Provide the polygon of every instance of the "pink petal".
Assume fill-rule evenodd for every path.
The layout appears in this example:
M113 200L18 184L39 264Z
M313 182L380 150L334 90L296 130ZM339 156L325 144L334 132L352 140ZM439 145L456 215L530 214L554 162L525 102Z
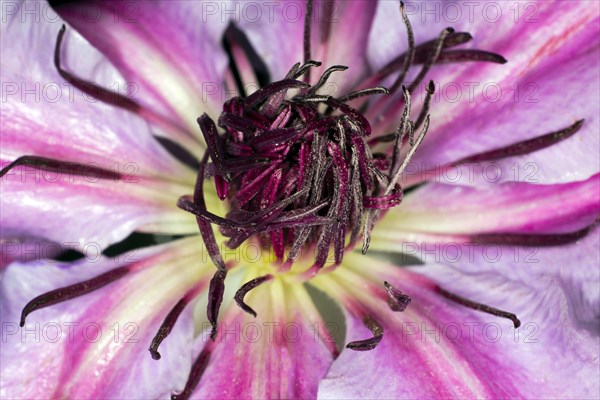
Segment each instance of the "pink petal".
M3 85L3 105L0 111L1 147L2 160L13 160L22 155L36 155L94 165L136 177L140 174L174 176L182 180L194 175L187 171L158 144L146 122L130 113L99 102L70 85L59 75L53 63L55 42L62 22L45 3L29 3L25 4L11 3L16 8L5 16L8 21L3 27L3 39L15 45L2 48L3 64L1 74ZM86 45L81 37L71 30L68 37L64 61L72 67L91 71L90 79L96 79L112 90L123 87L123 80L97 51ZM26 7L43 9L47 16L37 20L32 17L22 21Z
M162 319L190 284L198 281L203 268L198 268L199 252L189 239L149 250L128 252L118 259L83 260L70 265L41 262L11 265L5 272L2 284L2 322L7 331L2 352L2 396L9 398L156 398L168 394L172 388L184 383L186 378L184 371L189 364L193 328L190 311L183 314L171 334L161 345L161 361L152 360L147 348ZM94 292L75 299L33 312L27 319L25 328L18 328L19 314L25 304L40 293L87 279L132 261L137 269L119 280Z
M447 235L470 235L480 233L560 233L577 231L591 225L597 219L600 208L600 175L596 175L585 181L551 185L539 185L524 183L505 183L487 187L475 187L439 184L428 184L421 188L407 194L401 205L391 210L382 222L376 225L373 234L374 246L384 246L383 242L377 244L378 238L385 242L395 237L399 240L407 232Z
M227 19L222 19L220 3L197 3L186 1L142 1L128 4L109 1L72 4L57 7L58 13L94 46L100 50L129 82L133 82L140 88L134 98L146 107L198 137L199 133L194 120L205 111L216 118L224 98L222 83L226 64L226 56L220 45L220 37L226 26ZM91 23L87 15L98 16Z
M22 167L13 170L6 176L2 178L2 190L0 223L2 224L2 237L11 242L10 238L38 238L37 247L42 247L41 256L46 257L45 251L54 249L57 245L47 246L43 241L51 241L63 248L73 248L84 253L90 252L94 254L104 249L107 245L121 240L135 230L153 230L157 233L174 233L195 232L193 217L186 215L177 209L175 201L179 193L184 193L187 188L141 177L131 182L123 181L103 180L93 177L86 177L36 170L30 167ZM19 247L25 246L25 251L33 251L30 246L18 244Z
M219 323L219 330L214 343L210 341L208 333L202 335L201 340L205 343L204 350L210 352L209 363L192 397L200 399L244 398L315 398L318 382L325 374L332 360L332 354L329 348L333 345L331 338L319 336L324 324L303 287L292 284L283 284L277 279L256 288L246 295L245 301L259 314L256 319L241 311L236 305L232 304Z
M320 93L341 96L346 94L349 88L365 75L368 69L367 60L363 58L367 48L368 32L370 31L377 3L366 0L356 0L347 2L314 2L311 24L312 39L311 44L311 60L324 62L320 68L315 68L311 73L311 82L315 84L323 71L333 65L343 65L351 67L346 71L334 73ZM270 70L272 80L282 80L294 63L304 61L303 49L304 18L306 11L306 1L292 1L283 3L261 4L258 20L243 18L239 22L241 27L248 36L257 51L264 59ZM256 8L256 2L251 5L240 1L236 6L242 14ZM321 35L328 40L322 41ZM325 33L329 28L329 36Z
M338 282L362 282L360 291L347 284L348 290L327 291L344 304L359 303L364 310L383 325L385 332L380 344L374 350L363 352L344 350L319 386L319 397L330 399L341 398L582 398L593 396L598 390L598 382L593 377L597 370L597 335L581 328L573 318L567 291L558 284L530 285L530 280L522 282L483 273L474 276L457 269L441 278L437 278L444 270L441 266L429 265L410 271L370 261L368 271L361 267L359 275L339 269ZM523 324L516 335L512 322L464 308L436 294L433 290L435 282L417 275L417 271L429 269L433 277L447 289L482 302L517 313ZM392 312L386 303L382 280L387 280L404 293L412 296L412 301L405 312ZM363 339L371 335L350 306L348 313L347 341ZM365 263L355 255L356 267Z
M436 82L438 92L431 103L432 126L428 137L412 163L417 170L432 169L467 156L507 145L567 127L582 117L587 120L580 132L561 143L533 154L510 159L496 163L504 172L502 180L513 180L515 167L523 177L534 169L536 181L544 183L562 182L577 179L585 179L598 171L599 153L589 150L599 146L597 131L599 127L594 104L598 103L600 90L598 76L594 72L598 66L598 3L582 3L567 10L552 2L542 1L524 4L500 3L489 6L464 3L427 5L428 10L438 9L426 14L424 4L415 4L411 15L417 39L431 39L446 25L472 33L475 39L464 47L484 49L501 54L508 60L507 64L472 63L435 66L430 77ZM371 61L376 66L382 65L403 49L404 41L399 41L400 48L392 50L393 44L385 39L389 37L405 37L401 27L385 23L393 5L382 3L371 39ZM393 130L399 116L395 119L384 121L373 129L382 133ZM499 10L500 19L483 15L484 9L491 13ZM451 16L456 8L463 11L456 21ZM502 90L502 95L496 98L496 89Z

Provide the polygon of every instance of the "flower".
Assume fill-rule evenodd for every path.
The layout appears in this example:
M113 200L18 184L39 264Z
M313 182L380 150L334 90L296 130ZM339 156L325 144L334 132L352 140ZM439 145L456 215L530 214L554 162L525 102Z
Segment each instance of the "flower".
M549 2L492 4L502 17L458 18L453 31L424 17L431 9L450 10L446 3L406 5L405 16L417 15L405 28L396 2L350 2L338 3L285 3L318 21L290 23L290 14L266 20L275 5L253 3L266 19L257 24L245 13L234 28L221 18L228 10L249 12L247 3L99 2L55 7L60 18L42 2L3 3L3 39L13 47L3 47L2 169L2 228L4 269L2 283L2 396L29 398L158 398L317 397L327 398L514 397L589 397L597 393L598 345L598 232L595 227L599 206L597 136L598 75L598 4L585 2L568 9ZM317 112L305 102L316 101L341 110L348 128L365 133L370 125L373 157L360 149L361 141L324 136L332 166L312 163L335 180L311 186L333 196L323 207L336 212L323 216L300 195L272 189L300 176L286 173L301 164L292 157L262 178L264 208L219 199L233 197L251 185L229 174L242 157L218 143L226 136L232 144L245 123L287 118L271 94L272 108L245 103L241 121L222 113L221 81L230 89L245 82L265 82L262 58L273 81L283 80L295 62L311 60L350 68L329 78L341 94L383 84L392 92L348 108L332 98L297 98L297 112ZM279 224L272 237L259 236L282 219L269 220L263 213L282 201L288 214L304 210L313 223L337 216L335 232L348 233L361 222L339 206L345 168L363 180L348 197L386 210L375 223L367 255L342 250L334 238L334 262L310 268L319 258L319 239L331 224L318 225L306 251L291 264L281 264L281 235L288 250L292 245ZM359 163L371 164L371 172L405 153L394 153L386 139L400 126L424 125L430 111L431 129L399 183L408 191L397 208L400 193L372 193ZM436 101L431 86L422 99L417 86L402 90L397 76L412 57L411 79L424 70L442 95L450 98L452 87L487 88L464 102ZM127 253L90 256L89 248L103 250L135 231L179 235L177 240ZM241 252L215 251L209 221L225 226L213 232L217 244L243 230L236 222L258 223ZM425 265L400 268L376 253L417 254ZM76 262L55 262L54 243L83 250L86 256ZM313 146L320 129L306 122L301 132L281 132ZM197 158L203 154L202 132L207 139L208 155L198 171ZM337 157L343 142L360 157ZM228 136L216 135L209 119L220 121ZM284 124L263 129L269 141ZM308 83L316 84L324 70L315 68ZM532 173L538 182L524 181L514 174ZM409 98L416 112L402 120ZM406 32L412 30L416 47L406 45ZM218 187L203 182L210 171ZM302 41L307 24L313 40ZM288 197L301 204L290 212ZM466 164L474 179L461 175ZM117 95L106 90L116 81ZM259 248L258 258L246 252Z

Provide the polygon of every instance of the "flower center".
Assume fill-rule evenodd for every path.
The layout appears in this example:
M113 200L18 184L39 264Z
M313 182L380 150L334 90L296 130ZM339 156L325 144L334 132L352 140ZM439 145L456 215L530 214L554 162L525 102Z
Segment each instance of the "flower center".
M187 197L180 198L178 205L205 221L219 226L229 248L235 249L254 237L262 249L272 250L285 272L305 249L314 256L314 262L308 274L312 275L323 268L332 254L332 268L340 264L345 250L354 247L361 232L366 249L373 222L381 211L399 204L403 198L397 177L402 171L398 151L372 155L366 140L371 133L371 126L364 116L346 103L360 96L388 94L387 88L379 87L354 92L340 98L317 94L333 72L347 70L346 66L333 66L326 70L314 87L297 79L320 62L310 61L303 65L295 64L284 79L270 84L247 97L235 97L225 103L217 124L225 131L219 136L215 123L205 114L197 119L206 141L211 162L205 159L198 178L202 191L204 178L213 177L219 199L229 201L230 210L225 217L217 216ZM413 143L413 124L405 115L394 150L399 150L404 132L409 134L411 145L420 143L427 129L427 122L417 142ZM205 242L210 247L211 238L203 235Z

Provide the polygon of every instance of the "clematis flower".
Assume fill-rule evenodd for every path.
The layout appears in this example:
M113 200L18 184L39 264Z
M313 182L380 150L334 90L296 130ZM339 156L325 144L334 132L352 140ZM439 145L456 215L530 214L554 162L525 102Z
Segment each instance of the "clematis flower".
M366 1L255 3L93 1L73 3L2 2L2 304L1 394L3 398L443 398L590 398L598 394L598 214L600 206L598 99L599 5L595 2L492 3L495 13L471 2L406 3Z

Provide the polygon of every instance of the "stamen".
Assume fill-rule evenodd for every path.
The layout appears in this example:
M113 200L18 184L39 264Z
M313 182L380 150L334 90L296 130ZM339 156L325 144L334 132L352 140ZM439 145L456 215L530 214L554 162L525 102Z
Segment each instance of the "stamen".
M164 339L169 335L177 320L180 315L183 311L188 302L185 297L180 299L167 315L153 339L149 348L151 355L154 360L158 360L162 357L158 351L158 348Z
M198 384L207 366L211 356L210 350L204 349L199 355L192 366L189 376L183 391L178 394L171 394L171 400L188 400L192 394L194 390Z
M488 306L484 304L475 302L447 291L438 286L437 291L443 296L456 303L475 310L490 314L496 316L508 319L512 321L515 329L519 327L522 324L515 314L508 312L492 307Z
M208 253L211 259L217 268L224 271L226 268L218 247L211 224L204 219L197 216L196 219L199 230ZM206 206L204 198L203 185L205 177L205 170L208 157L208 151L204 156L199 167L194 190L193 199L194 203L199 209L206 210Z
M470 236L470 242L477 244L488 244L509 245L532 247L542 247L559 246L573 243L587 235L600 221L597 219L594 223L580 230L567 233L541 234L506 233L497 233L477 234Z
M39 169L48 171L81 176L87 176L102 179L108 179L119 180L123 177L119 173L90 165L86 165L74 162L65 161L37 156L28 155L26 156L21 156L0 170L0 178L7 174L12 169L19 166L31 166Z
M429 81L429 83L426 89L426 96L422 107L418 117L414 125L414 130L418 130L421 126L425 119L429 111L430 103L432 97L435 92L435 85L433 81Z
M402 312L405 311L408 305L411 301L411 298L407 295L404 294L399 290L395 288L390 284L386 281L384 284L385 289L389 297L388 300L388 304L391 310L398 312Z
M407 133L406 129L410 114L411 110L411 98L410 93L407 88L403 85L402 90L404 98L404 104L405 104L402 116L396 134L395 144L392 156L392 162L390 168L389 175L390 177L394 176L397 170L401 148L404 141L404 138Z
M449 34L454 32L454 28L448 27L441 32L437 40L436 40L434 48L430 56L424 64L421 70L417 76L413 81L409 88L409 92L413 92L415 88L419 85L429 71L430 67L435 64L441 52L444 45L444 41Z
M311 57L311 20L312 16L313 0L307 0L306 11L304 22L304 41L303 45L304 57L304 63L306 64L310 61ZM310 82L310 69L307 69L304 78L304 82Z
M237 304L241 309L255 317L257 316L257 313L249 306L244 302L244 296L251 290L255 288L265 282L270 280L274 277L269 274L253 279L241 286L236 293L234 298Z
M168 153L195 171L197 171L200 165L199 161L190 151L180 144L168 138L154 135L154 139L156 140L166 149Z
M224 163L224 151L214 123L210 117L205 113L197 120L207 144L208 152L212 161L215 165L217 169L221 174L222 177L229 181L231 180L231 176Z
M88 280L75 284L50 291L36 297L27 303L22 311L20 321L20 326L24 327L26 318L31 312L60 303L89 293L105 286L123 277L130 271L129 266L123 266L114 269Z
M456 165L494 160L521 155L528 154L541 149L548 147L568 138L577 132L583 126L584 118L577 121L569 127L553 132L527 140L523 141L497 149L469 156L454 163Z
M383 327L376 321L372 317L366 316L363 320L364 325L372 332L373 336L372 338L358 341L354 341L347 344L346 348L357 351L367 351L375 349L381 341L383 337L384 331Z
M152 341L149 350L153 359L158 360L161 358L158 348L163 341L171 332L176 322L188 303L189 304L205 286L201 282L197 284L182 297L168 313Z
M389 95L390 91L385 87L379 86L380 87L375 87L351 92L344 96L339 99L342 102L347 102L361 97L375 95L380 94Z
M406 14L404 4L401 0L400 5L400 10L402 17L403 21L407 31L408 45L408 57L405 58L401 71L398 77L390 89L391 94L395 93L398 88L403 83L407 73L413 63L414 58L416 50L415 46L414 37L411 24Z
M429 126L429 115L425 118L425 122L422 130L414 145L410 150L399 169L391 180L384 194L388 194L395 188L398 181L402 173L412 158L422 142L428 130Z
M437 59L436 63L444 63L465 62L469 61L478 62L490 62L500 64L504 64L508 61L504 57L498 54L486 51L474 49L462 49L460 50L452 50L442 51Z
M322 74L322 75L318 82L309 89L308 93L316 93L327 81L333 72L340 71L344 71L348 69L348 67L347 66L339 65L335 65L330 67Z
M99 100L111 105L122 108L135 113L139 113L141 109L140 105L126 97L103 88L97 84L81 79L62 68L60 60L60 52L63 39L66 30L66 26L63 24L59 31L55 47L54 58L54 63L57 70L63 79L70 83L77 88Z
M213 342L215 340L218 328L217 321L220 308L223 298L225 286L224 285L224 281L226 277L227 271L219 269L218 268L210 282L208 298L207 315L208 321L211 323L212 329L210 337Z

